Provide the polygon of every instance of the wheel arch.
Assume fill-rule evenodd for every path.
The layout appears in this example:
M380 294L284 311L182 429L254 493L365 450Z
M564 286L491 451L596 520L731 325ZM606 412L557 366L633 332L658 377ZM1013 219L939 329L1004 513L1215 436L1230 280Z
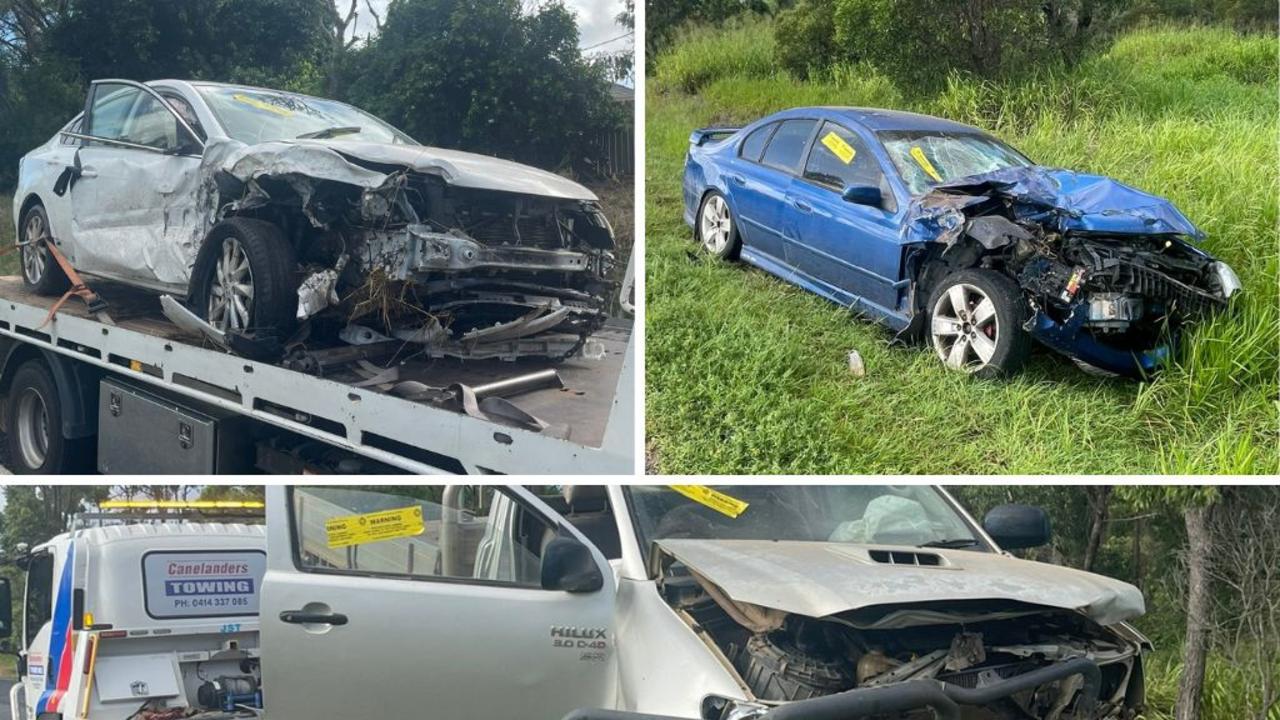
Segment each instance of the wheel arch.
M40 360L48 368L57 388L61 413L61 433L67 440L91 436L97 433L98 384L103 372L85 363L61 356L57 353L9 338L0 338L0 396L8 403L11 383L18 368L30 360Z
M44 206L44 201L36 192L30 192L23 200L18 213L15 217L15 232L16 230L15 238L20 238L21 224L27 213L31 208L37 205Z

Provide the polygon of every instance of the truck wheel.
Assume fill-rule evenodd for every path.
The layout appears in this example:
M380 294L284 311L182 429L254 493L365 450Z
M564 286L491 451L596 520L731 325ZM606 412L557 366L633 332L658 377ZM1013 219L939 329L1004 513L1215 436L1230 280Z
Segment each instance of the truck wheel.
M740 236L724 195L716 191L711 191L704 198L699 210L695 228L695 238L706 251L717 258L731 260L737 258L740 246Z
M1026 304L1018 287L1012 280L995 271L973 268L956 272L943 279L933 291L928 302L930 342L938 356L948 368L964 371L979 377L998 377L1016 373L1022 368L1029 354L1031 339L1023 328L1026 318Z
M92 453L94 438L66 439L61 432L61 406L56 384L47 367L40 360L29 360L18 368L9 387L6 420L8 453L10 469L17 474L61 474L87 472L92 469Z
M60 295L68 289L70 284L62 268L43 243L52 241L48 216L42 205L37 204L30 207L22 219L20 241L25 242L44 241L22 246L21 254L24 285L30 290L41 295Z
M220 330L263 336L288 337L294 329L297 305L296 254L277 227L267 222L245 218L230 218L215 225L206 238L194 264L189 302L194 312Z

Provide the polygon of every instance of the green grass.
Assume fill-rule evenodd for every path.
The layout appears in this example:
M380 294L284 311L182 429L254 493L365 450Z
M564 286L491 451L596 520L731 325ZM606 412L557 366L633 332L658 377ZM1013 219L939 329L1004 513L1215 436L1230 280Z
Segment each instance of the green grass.
M647 427L650 468L666 473L1268 473L1280 468L1277 409L1280 323L1277 286L1276 39L1211 28L1156 28L1132 32L1074 70L1004 85L950 77L938 92L913 96L869 67L842 68L803 83L759 60L770 28L756 19L722 31L689 32L657 65L647 92ZM718 123L744 123L779 109L812 103L904 108L949 117L987 128L1044 163L1105 174L1169 198L1209 234L1203 246L1235 267L1247 287L1234 312L1188 333L1176 364L1148 384L1093 378L1049 351L1037 351L1024 374L1005 381L979 381L945 371L926 347L888 347L889 332L762 272L700 257L681 218L680 176L690 129ZM846 354L854 348L863 355L868 375L856 379L846 369Z
M0 249L8 248L15 242L12 215L12 196L6 193L0 193ZM0 257L0 275L8 275L18 272L19 265L17 253L10 253Z

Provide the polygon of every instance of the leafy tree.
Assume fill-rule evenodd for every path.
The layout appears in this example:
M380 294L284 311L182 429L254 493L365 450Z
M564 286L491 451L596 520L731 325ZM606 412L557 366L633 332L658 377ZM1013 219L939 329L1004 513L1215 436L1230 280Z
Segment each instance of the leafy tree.
M392 0L380 34L355 53L343 85L345 98L387 119L423 143L488 153L546 167L576 164L586 150L585 143L596 131L615 125L620 116L609 99L602 67L585 61L578 49L578 33L574 17L560 2L550 2L526 14L517 0Z
M801 0L789 9L780 13L774 26L775 50L779 64L797 77L803 78L808 76L811 70L823 68L839 61L840 51L835 41L835 28L834 5L827 0Z

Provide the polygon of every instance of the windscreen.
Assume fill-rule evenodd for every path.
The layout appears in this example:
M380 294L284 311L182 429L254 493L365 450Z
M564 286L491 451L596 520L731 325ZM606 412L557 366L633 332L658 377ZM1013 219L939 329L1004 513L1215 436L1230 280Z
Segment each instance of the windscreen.
M774 540L968 548L984 547L968 524L945 497L934 488L923 486L745 486L635 486L627 489L639 539L646 552L653 540L668 538Z
M920 195L939 183L1010 167L1030 166L1032 162L1012 148L989 136L975 133L959 133L899 131L877 133L911 195Z
M375 117L349 105L331 100L250 88L215 86L196 86L227 135L248 145L269 141L313 138L406 144L416 144L412 139Z

